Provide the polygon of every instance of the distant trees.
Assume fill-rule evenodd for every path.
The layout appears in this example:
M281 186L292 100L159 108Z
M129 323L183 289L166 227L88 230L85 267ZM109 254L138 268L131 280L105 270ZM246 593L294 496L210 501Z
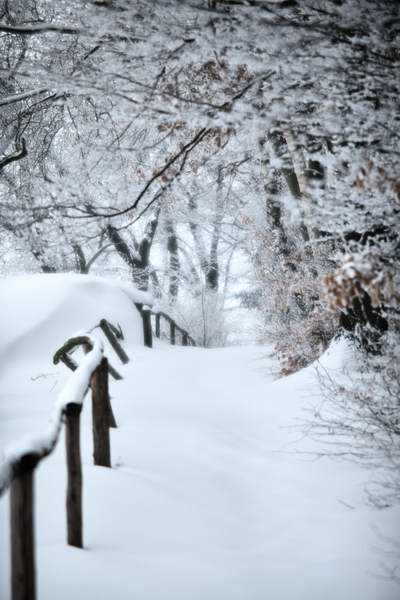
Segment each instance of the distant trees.
M251 161L263 163L266 231L270 230L275 248L273 259L282 264L282 278L296 279L286 303L295 322L324 307L323 277L341 265L349 248L346 238L352 230L360 235L382 225L395 230L398 219L398 110L398 2L371 0L308 0L304 2L165 1L161 2L115 0L103 3L70 2L68 9L53 2L19 0L12 4L2 1L0 27L7 74L0 100L8 143L0 160L9 162L21 146L20 136L24 133L26 149L24 176L34 164L34 175L50 178L48 191L56 197L63 218L87 217L99 221L98 233L120 227L111 222L123 215L130 218L151 203L169 202L197 147L224 131L238 137ZM130 156L145 156L135 143L135 149L122 148L121 141L132 139L132 128L146 127L161 126L155 151L146 152L152 162L160 150L169 157L160 173L144 168L148 180L134 202L125 170L131 170ZM49 177L50 162L45 156L60 142L71 143L63 131L68 123L80 138L81 164L75 161L73 177ZM190 220L191 233L208 288L218 288L218 221L216 216L210 248L206 251L195 219ZM107 184L91 181L89 198L79 198L78 182L87 188L88 167L95 173L97 160L107 172ZM177 237L170 219L169 249L172 271L178 272ZM53 192L62 179L74 196L66 201ZM218 150L221 164L229 162L230 144L224 140ZM365 329L353 306L352 318L340 321ZM121 180L116 186L109 164L115 168L117 155ZM371 250L358 244L356 254L368 261ZM191 196L192 214L199 212L197 199ZM375 253L387 243L378 239L373 249ZM179 131L181 149L173 149ZM177 278L171 285L171 296L177 291ZM380 267L389 268L386 258Z

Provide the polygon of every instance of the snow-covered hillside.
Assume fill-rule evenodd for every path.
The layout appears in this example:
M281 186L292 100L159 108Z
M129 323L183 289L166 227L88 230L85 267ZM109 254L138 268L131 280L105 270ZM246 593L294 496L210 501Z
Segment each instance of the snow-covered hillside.
M0 368L34 358L49 359L50 364L53 352L69 337L76 332L92 328L103 318L120 323L133 343L142 344L143 340L140 317L137 310L133 307L133 302L152 303L150 295L139 291L128 285L115 281L92 276L72 274L48 274L42 275L18 276L0 280L0 317L1 331L0 354Z
M53 402L68 374L64 368L51 365L51 354L64 339L78 330L91 328L102 316L123 325L130 364L118 366L125 380L111 383L111 396L119 428L112 431L112 470L92 466L90 402L84 408L82 438L84 470L84 551L69 547L65 544L65 463L63 443L38 469L36 480L36 519L38 598L42 600L104 600L266 600L396 600L400 594L397 584L374 576L383 561L390 565L391 557L384 554L385 544L376 533L396 535L400 513L394 509L376 511L365 505L363 486L367 474L356 464L311 459L300 452L316 448L294 428L304 406L319 397L313 367L279 381L272 378L268 348L244 347L213 349L169 347L159 343L153 350L143 348L141 322L129 296L116 284L84 277L47 276L2 280L1 341L0 438L3 446L28 433L43 429ZM9 600L8 496L0 499L0 599ZM325 368L337 369L343 359L343 348L335 345L323 359Z

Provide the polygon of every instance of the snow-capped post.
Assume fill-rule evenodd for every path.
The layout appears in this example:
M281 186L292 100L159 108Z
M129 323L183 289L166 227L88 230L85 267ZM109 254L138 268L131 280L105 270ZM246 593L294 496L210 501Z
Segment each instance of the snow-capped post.
M171 320L170 323L170 343L171 345L175 345L176 339L176 325L174 320Z
M152 343L152 337L151 314L151 309L145 306L142 309L143 328L144 340L144 345L147 347L152 348L153 344Z
M157 313L155 315L155 334L158 339L160 338L160 315L161 314Z
M106 319L101 319L100 323L100 327L110 344L122 362L123 364L127 364L130 360L126 353L118 341L110 326L110 325Z
M65 431L66 447L67 469L68 473L67 482L67 497L66 501L67 515L67 543L72 546L83 548L82 519L82 474L80 444L80 417L82 406L81 404L70 403L66 406L65 413L66 418Z
M99 365L94 372L91 379L92 399L93 437L94 448L93 452L94 464L100 466L111 467L110 443L109 428L109 419L110 415L109 411L108 380L108 360L104 357Z
M35 579L34 525L34 503L33 486L34 470L37 464L37 457L33 454L26 454L20 458L18 466L18 473L11 483L10 497L11 539L11 570L12 600L35 600L36 596Z

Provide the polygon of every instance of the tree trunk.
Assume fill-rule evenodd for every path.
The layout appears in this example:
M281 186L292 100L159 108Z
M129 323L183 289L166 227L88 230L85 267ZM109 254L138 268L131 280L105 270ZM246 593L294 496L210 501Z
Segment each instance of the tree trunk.
M179 283L180 261L178 251L178 241L175 229L172 220L168 219L165 224L167 235L167 246L169 262L169 298L173 304L178 296L179 287Z
M140 290L147 291L149 286L150 258L150 254L152 246L157 229L159 219L160 209L157 209L156 213L147 225L141 242L138 244L134 241L134 247L130 248L121 235L117 228L111 225L107 226L106 231L109 238L118 253L121 257L131 268L133 281Z

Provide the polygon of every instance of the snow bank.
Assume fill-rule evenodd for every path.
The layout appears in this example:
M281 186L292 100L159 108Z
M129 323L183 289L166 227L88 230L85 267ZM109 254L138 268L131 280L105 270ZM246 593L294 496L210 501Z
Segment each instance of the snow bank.
M336 340L333 340L327 349L322 355L314 364L313 366L319 369L323 369L332 372L340 372L345 367L350 365L354 359L354 349L350 343L344 338L340 338Z
M77 370L73 372L59 394L53 408L49 423L45 431L41 433L36 432L10 444L5 448L3 461L0 467L0 495L12 476L14 466L24 455L33 454L44 457L52 451L58 440L64 412L69 404L82 404L87 391L89 387L92 374L99 365L103 356L103 345L102 341L91 336L86 337L91 342L92 348L82 359Z
M142 325L140 316L133 302L152 304L151 295L139 291L129 284L88 275L70 274L45 274L12 277L0 280L0 370L13 364L35 358L50 366L53 353L63 342L77 331L88 331L104 318L115 324L120 323L128 343L136 345L143 345Z
M365 505L364 486L367 475L358 463L316 460L308 453L319 450L318 442L303 436L304 408L322 399L314 367L337 371L352 358L345 341L335 341L317 363L288 377L272 379L272 359L259 355L271 349L236 347L209 350L158 345L150 351L140 344L129 352L132 361L123 367L124 380L109 383L118 428L111 432L112 470L92 466L92 432L90 402L83 412L81 437L84 478L84 552L65 544L65 446L60 442L49 460L43 461L35 474L38 595L42 600L80 598L87 600L161 600L316 600L398 600L399 590L392 580L370 576L379 572L382 559L392 570L396 563L385 540L398 537L399 508L376 511ZM49 362L55 346L78 329L90 329L102 316L113 322L120 322L129 343L142 337L140 317L125 291L99 278L46 276L8 280L8 296L16 306L7 307L10 324L4 314L3 356L7 359L26 345L49 344ZM25 434L44 431L56 397L64 386L59 375L71 376L65 368L24 380L24 373L35 373L32 357L23 363L18 359L15 374L6 369L0 391L0 442L5 446ZM0 498L0 599L10 600L9 570L10 566L8 497ZM15 309L28 305L18 322ZM80 313L76 319L70 308Z
M363 487L367 473L356 463L316 460L306 452L315 449L296 426L305 406L319 398L314 366L275 381L268 373L272 366L259 347L211 349L158 346L152 349L136 347L130 363L124 366L124 381L111 382L112 402L119 428L111 431L112 470L92 466L92 435L89 402L82 415L82 456L84 476L84 551L69 547L65 544L65 449L60 442L49 460L43 461L35 476L38 589L40 600L110 600L266 600L397 600L400 592L394 582L369 575L379 571L382 558L392 568L387 546L380 555L375 548L384 545L374 533L374 529L396 538L400 519L399 509L375 510L365 504ZM28 382L32 402L5 401L0 421L0 438L18 439L26 421L27 431L42 431L41 418L49 415L48 406L42 414L33 413L51 379ZM0 590L0 599L10 600L8 497L0 498ZM321 360L332 368L347 356L344 344L335 342ZM7 379L0 392L7 393Z

